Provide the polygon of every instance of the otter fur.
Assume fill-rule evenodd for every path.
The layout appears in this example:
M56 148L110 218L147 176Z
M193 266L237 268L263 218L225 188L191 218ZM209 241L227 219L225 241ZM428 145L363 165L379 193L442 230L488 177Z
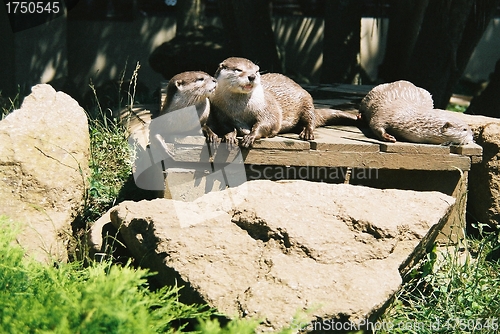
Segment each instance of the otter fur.
M259 66L244 58L232 57L223 61L219 66L215 74L218 84L214 94L210 98L212 108L214 116L214 125L209 125L213 128L216 127L230 145L237 145L237 136L243 136L242 147L250 147L258 138L273 137L280 133L285 133L295 131L300 132L299 137L304 140L314 140L314 130L316 126L322 125L340 118L354 120L356 116L346 112L324 109L316 112L311 95L291 79L282 74L270 73L261 75Z
M418 87L407 81L402 80L391 83L382 84L375 87L362 99L359 110L375 135L383 141L396 142L396 138L417 143L444 144L466 144L473 141L473 135L469 126L449 111L434 108L432 97L430 93L424 89Z
M175 113L175 117L169 117L165 125L165 130L170 133L182 133L199 131L200 127L207 134L214 135L206 124L210 114L210 105L209 98L214 92L217 86L217 81L210 75L201 71L190 71L177 74L169 80L166 91L166 98L160 111L159 116ZM192 106L196 107L196 115L189 113L182 109Z

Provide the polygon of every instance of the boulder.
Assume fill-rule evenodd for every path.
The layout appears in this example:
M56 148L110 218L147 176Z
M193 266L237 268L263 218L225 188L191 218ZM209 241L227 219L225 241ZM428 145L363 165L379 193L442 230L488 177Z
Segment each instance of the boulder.
M63 261L67 259L67 245L72 235L71 224L83 204L89 168L88 166L90 147L87 118L84 110L69 96L62 92L56 92L50 85L42 84L33 87L30 95L25 98L20 109L13 112L0 122L0 213L21 224L22 231L18 237L18 241L32 256L41 261Z
M262 320L261 331L276 330L285 326L300 327L314 322L330 326L357 326L375 316L402 284L401 274L406 272L425 246L431 244L455 201L453 197L437 192L420 192L391 189L383 190L344 184L331 184L303 181L274 182L266 180L248 181L241 186L207 194L190 203L168 199L134 202L122 202L110 212L111 223L119 230L128 249L139 263L159 273L157 278L161 285L174 284L184 285L182 296L186 302L205 302L231 317L250 317Z
M500 221L500 119L482 116L459 114L471 127L474 133L475 142L483 148L483 157L481 163L473 164L469 173L468 196L467 210L474 222L486 223L492 225L498 225Z

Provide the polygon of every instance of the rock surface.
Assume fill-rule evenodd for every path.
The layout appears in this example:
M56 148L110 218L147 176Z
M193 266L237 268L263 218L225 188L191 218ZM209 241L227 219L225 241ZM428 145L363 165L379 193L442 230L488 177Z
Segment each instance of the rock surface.
M71 224L82 205L85 193L85 183L89 174L88 166L89 152L89 139L87 118L84 111L74 99L62 92L56 92L49 84L33 86L31 95L26 97L20 109L13 112L0 122L0 214L9 216L13 220L22 224L22 231L18 238L19 243L35 258L42 261L60 261L67 259L67 244L71 236Z
M302 312L308 321L340 319L356 323L373 316L397 290L401 283L400 269L406 267L415 249L430 230L436 229L454 202L453 198L438 192L420 192L397 190L381 190L358 186L297 181L277 182L263 180L248 182L238 187L207 194L192 202L183 202L166 199L136 202L123 202L110 212L111 223L119 229L128 248L139 262L157 272L162 284L182 284L187 301L203 301L232 317L256 317L264 321L260 330L278 329L288 325L298 326L293 317Z
M469 175L467 211L475 222L487 223L491 225L496 225L500 224L500 127L500 119L482 116L459 114L473 129L475 142L483 148L483 158L481 163L473 164Z

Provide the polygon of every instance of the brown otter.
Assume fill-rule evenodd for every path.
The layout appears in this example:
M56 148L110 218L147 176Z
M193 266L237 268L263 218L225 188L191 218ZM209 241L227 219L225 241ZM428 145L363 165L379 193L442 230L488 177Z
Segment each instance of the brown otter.
M166 97L159 114L149 125L149 141L151 150L158 161L164 159L173 157L172 149L169 145L170 137L179 135L183 136L194 135L198 135L202 132L212 141L217 141L217 136L206 124L210 114L210 103L208 98L215 90L217 83L213 77L204 72L197 71L181 72L173 77L172 77L167 86L166 93Z
M218 84L214 94L210 98L213 114L213 124L209 126L216 127L230 145L237 145L238 142L236 136L243 136L242 147L250 147L257 139L265 137L273 137L280 133L290 132L298 129L300 138L306 140L314 139L313 132L316 126L322 125L339 118L355 120L356 116L346 112L325 109L316 111L310 94L291 79L282 74L271 73L260 75L259 66L244 58L231 57L221 63L215 74Z
M396 142L396 137L412 142L438 144L466 144L473 141L473 135L469 126L458 118L453 116L452 112L438 109L434 109L432 97L430 93L424 89L417 87L410 82L401 80L396 82L378 85L369 92L362 100L360 106L360 111L377 137L385 141Z
M216 136L206 125L210 112L210 105L208 97L213 94L217 86L216 79L204 72L198 71L190 71L180 73L171 78L168 84L166 94L166 98L159 115L160 116L171 113L165 123L165 131L172 133L182 133L199 131L200 127L207 136ZM196 115L181 109L193 106L196 108Z

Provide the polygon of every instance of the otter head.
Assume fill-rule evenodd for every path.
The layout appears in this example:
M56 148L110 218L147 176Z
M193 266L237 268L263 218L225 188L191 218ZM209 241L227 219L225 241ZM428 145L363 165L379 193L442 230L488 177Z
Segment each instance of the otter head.
M215 74L217 80L220 88L222 88L233 93L238 93L249 94L258 86L260 86L260 78L259 67L248 59L235 57L231 57L223 61L219 66Z
M178 109L205 102L206 98L213 94L217 85L216 79L204 72L198 71L189 71L180 73L171 78L167 87L167 99L164 105L170 110Z
M466 124L460 121L450 120L445 122L445 124L440 128L440 132L443 138L443 142L446 144L452 144L465 145L473 142L473 133L470 127Z

